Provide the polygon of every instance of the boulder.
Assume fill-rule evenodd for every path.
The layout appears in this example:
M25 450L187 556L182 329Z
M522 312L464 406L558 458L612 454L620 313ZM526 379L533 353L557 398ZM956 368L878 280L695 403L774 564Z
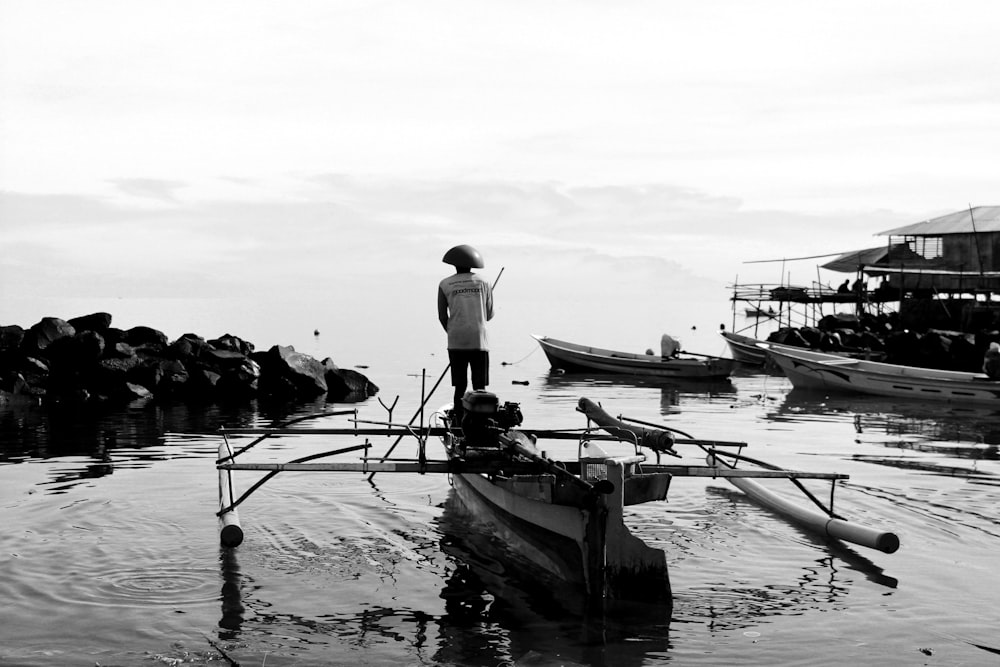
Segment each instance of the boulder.
M340 369L330 358L326 358L322 363L325 370L325 377L328 388L327 398L336 401L352 401L363 400L376 394L380 389L361 373L350 369Z
M159 382L155 385L154 393L162 393L168 396L178 396L183 394L187 384L190 379L190 373L184 364L180 360L170 359L164 359L159 361L157 365L159 370Z
M111 327L99 332L105 338L106 348L116 348L119 344L126 345L126 332L120 329Z
M266 352L253 354L251 358L260 365L261 371L260 391L268 394L287 397L313 397L327 393L328 389L325 379L325 369L319 361L307 354L296 352L292 346L279 346L275 345Z
M36 354L42 352L59 339L74 336L76 332L75 328L64 320L54 317L45 317L26 331L21 346L26 354Z
M153 350L165 350L168 344L168 338L163 332L146 326L137 326L126 331L124 341L133 347L143 347Z
M163 359L155 357L145 357L135 354L135 363L127 369L126 380L129 383L138 384L143 386L155 393L156 389L160 385L164 372L162 367Z
M15 325L7 325L5 326L0 326L0 351L17 350L21 348L25 335L25 331L22 327Z
M202 397L213 397L217 392L217 388L223 375L204 367L199 367L191 370L188 382L191 395Z
M211 346L216 349L239 353L245 356L249 356L254 350L254 345L237 337L227 333L220 337L208 341Z
M239 352L225 349L216 349L212 347L208 347L203 353L200 358L203 363L221 369L237 369L241 367L247 356Z
M195 334L187 333L168 345L169 354L173 358L184 361L201 358L202 354L209 350L210 346L205 339Z
M129 383L125 383L125 390L121 397L128 400L145 399L153 398L153 394L147 388L137 384Z
M243 357L237 367L225 367L218 385L219 392L226 396L230 395L241 398L255 395L258 391L261 374L260 364L249 358Z
M9 371L0 374L0 394L17 397L21 396L26 397L39 398L45 395L45 389L29 381L24 374L16 372Z
M100 312L73 318L67 321L78 331L93 331L101 333L109 329L112 321L112 317L109 313Z
M131 346L124 342L118 342L112 346L108 345L106 340L105 351L105 358L130 358L136 356L135 349Z
M51 372L48 363L41 359L34 357L25 356L20 359L18 365L14 370L23 377L25 381L32 385L43 389Z
M100 393L112 397L120 396L127 397L134 394L134 387L143 385L130 381L135 370L140 366L141 362L136 355L124 358L107 358L99 361L88 383ZM145 391L149 392L150 386L144 386Z

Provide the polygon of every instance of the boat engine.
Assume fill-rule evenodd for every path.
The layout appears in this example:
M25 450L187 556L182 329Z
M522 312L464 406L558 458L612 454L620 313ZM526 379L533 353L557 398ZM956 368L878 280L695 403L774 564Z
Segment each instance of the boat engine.
M524 418L517 403L506 402L501 405L496 395L485 391L471 391L466 393L462 400L463 414L461 425L466 442L477 447L500 447L498 435L521 424Z

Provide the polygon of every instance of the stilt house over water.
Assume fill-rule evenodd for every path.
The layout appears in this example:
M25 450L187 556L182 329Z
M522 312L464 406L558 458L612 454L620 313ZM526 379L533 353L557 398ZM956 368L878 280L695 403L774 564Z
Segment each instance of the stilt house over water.
M878 233L888 239L888 244L876 256L859 254L857 270L865 276L880 278L882 282L875 291L883 298L888 296L899 301L899 315L905 325L918 329L933 327L972 332L1000 327L1000 206L980 206Z
M822 265L822 269L854 275L854 283L847 289L848 280L838 290L817 282L808 287L785 285L734 285L733 302L747 302L759 309L764 302L779 303L777 321L790 327L814 323L825 314L824 304L841 312L846 306L858 314L891 312L894 304L902 326L919 331L931 328L970 332L1000 329L1000 206L980 206L878 233L889 239L885 245L845 253Z

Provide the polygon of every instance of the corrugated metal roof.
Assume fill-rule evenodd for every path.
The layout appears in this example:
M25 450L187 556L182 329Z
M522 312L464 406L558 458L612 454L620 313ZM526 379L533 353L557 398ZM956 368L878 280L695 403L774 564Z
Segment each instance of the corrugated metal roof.
M835 259L822 265L821 268L837 272L850 273L854 273L858 271L860 267L869 264L874 264L885 258L889 250L888 246L881 246L881 247L859 250L842 254Z
M986 232L1000 232L1000 206L980 206L972 208L971 216L968 209L917 223L885 231L878 234L884 236L936 236L959 233Z
M821 268L844 273L856 273L863 265L866 271L878 269L883 271L885 266L892 266L901 261L911 262L915 260L926 263L925 259L912 251L906 243L898 243L891 246L884 246L873 248L858 250L842 254L835 259L821 266Z

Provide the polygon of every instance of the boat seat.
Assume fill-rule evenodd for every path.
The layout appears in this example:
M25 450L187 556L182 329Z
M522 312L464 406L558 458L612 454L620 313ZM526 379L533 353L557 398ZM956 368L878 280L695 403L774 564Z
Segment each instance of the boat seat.
M581 457L579 461L581 468L582 477L589 481L607 479L607 463L614 462L626 469L626 476L631 474L635 465L646 461L646 457L641 454L626 456L610 456L601 458L585 457Z

